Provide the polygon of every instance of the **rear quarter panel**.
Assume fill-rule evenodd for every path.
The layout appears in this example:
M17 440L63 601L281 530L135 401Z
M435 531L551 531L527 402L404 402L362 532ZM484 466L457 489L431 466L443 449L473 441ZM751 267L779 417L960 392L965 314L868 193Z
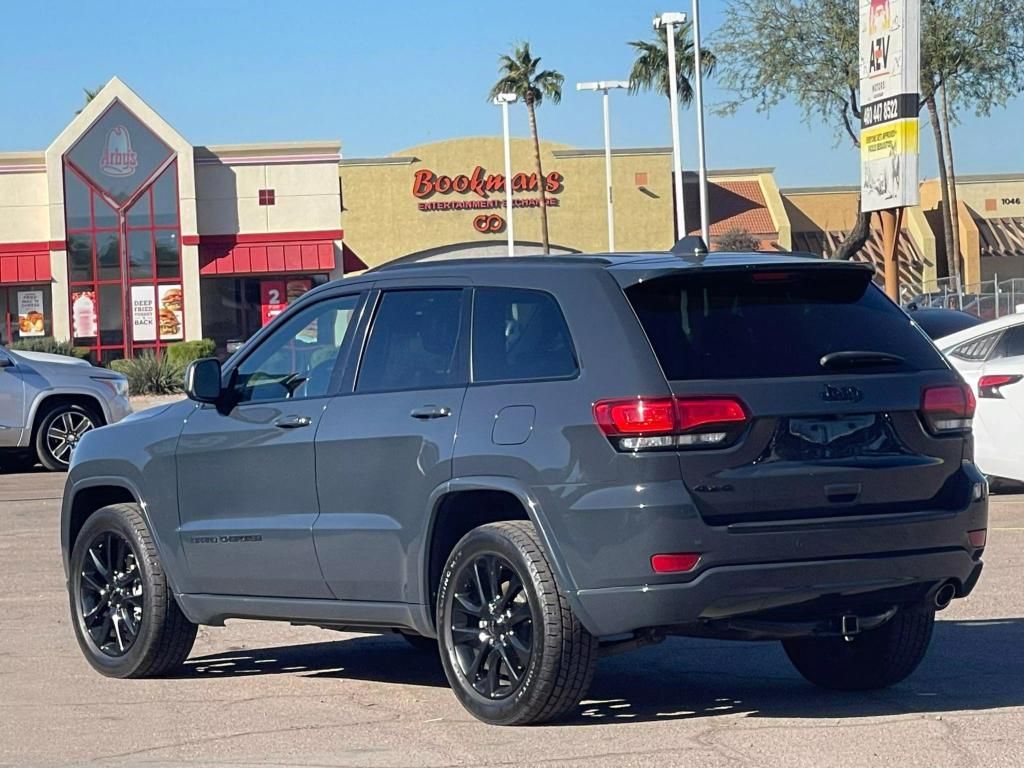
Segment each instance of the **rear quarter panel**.
M514 478L537 504L531 513L543 527L550 551L571 583L562 586L568 590L618 583L650 574L649 553L669 527L674 530L684 526L687 498L674 454L639 456L616 453L594 422L592 403L603 398L668 395L667 384L634 315L616 282L605 271L547 268L501 275L496 285L547 291L557 298L572 335L581 371L574 379L470 385L464 402L453 467L455 481L484 476ZM536 409L533 431L524 443L498 446L491 436L496 417L504 407L528 405ZM489 284L483 277L473 280L478 287Z

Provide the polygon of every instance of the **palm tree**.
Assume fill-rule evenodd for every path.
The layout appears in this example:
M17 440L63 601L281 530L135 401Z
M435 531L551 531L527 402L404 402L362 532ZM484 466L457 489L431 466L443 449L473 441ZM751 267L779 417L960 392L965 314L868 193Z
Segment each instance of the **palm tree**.
M527 107L534 150L535 168L539 187L543 253L550 253L545 188L535 110L546 99L555 104L560 102L564 75L554 70L537 70L541 59L532 57L528 41L515 46L512 55L502 55L499 59L499 70L500 78L491 89L489 96L492 100L500 93L515 93ZM512 179L506 179L505 184L512 184Z
M652 41L638 40L628 42L637 54L630 73L630 93L636 93L642 90L654 90L670 100L669 66L667 31L665 27L657 29ZM694 71L694 49L690 24L675 25L676 89L677 96L682 106L687 106L692 102L694 95L691 79ZM712 75L716 65L714 52L701 47L701 68L704 76Z
M656 30L654 41L632 41L628 43L637 53L630 75L630 92L635 93L641 90L655 90L669 98L669 82L666 28ZM693 73L694 53L689 24L675 26L675 44L677 79L677 96L683 106L691 104L694 95L691 80ZM713 75L716 64L716 59L713 51L701 47L701 66L704 77Z
M88 105L99 93L103 86L101 85L92 90L87 88L83 88L84 95L85 99L85 105ZM81 113L82 109L78 109L75 114L77 115Z

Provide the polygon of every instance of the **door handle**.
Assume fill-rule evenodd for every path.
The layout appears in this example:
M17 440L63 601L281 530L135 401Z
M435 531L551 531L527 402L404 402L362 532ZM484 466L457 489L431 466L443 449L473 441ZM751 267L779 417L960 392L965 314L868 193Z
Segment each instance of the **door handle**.
M274 426L284 429L294 429L308 426L312 423L312 419L307 416L290 415L281 418L274 422Z
M430 405L426 405L414 409L410 412L410 416L417 419L429 419L442 418L451 415L451 408L444 406Z

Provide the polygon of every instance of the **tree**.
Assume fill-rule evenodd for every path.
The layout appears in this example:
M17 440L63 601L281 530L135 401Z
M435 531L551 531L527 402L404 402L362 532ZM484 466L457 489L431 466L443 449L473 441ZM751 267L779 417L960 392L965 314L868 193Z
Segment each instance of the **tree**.
M96 97L102 88L102 85L92 90L88 88L83 88L84 98L84 104L87 105ZM83 109L78 109L75 114L77 115L81 113Z
M733 252L743 252L756 251L760 249L760 240L745 229L734 227L714 238L715 250Z
M718 108L727 115L745 103L754 103L759 111L767 111L790 97L801 107L807 122L818 119L833 127L838 141L845 134L859 148L857 122L860 118L858 59L859 55L858 0L731 0L714 44L722 62L718 79L734 97ZM985 114L1024 87L1024 0L922 0L921 107L929 109L938 157L949 275L958 274L951 229L943 131L935 96L944 83L955 89L955 105ZM765 34L769 30L780 30L780 34Z
M630 93L636 93L640 90L654 90L668 98L670 94L668 65L667 32L664 27L655 32L654 41L632 41L628 43L636 53L630 76ZM692 102L694 95L692 83L694 59L694 47L689 23L675 26L675 43L677 82L677 96L682 105L687 106ZM704 77L713 75L717 63L714 52L701 47L701 66Z
M540 198L541 227L543 253L550 253L545 182L542 166L535 109L547 99L554 104L560 103L564 75L554 70L538 70L541 59L532 57L528 41L515 46L512 55L502 55L499 59L499 79L492 88L488 97L492 99L503 93L515 93L527 108L534 151L535 167ZM506 184L512 184L512 179L505 179Z

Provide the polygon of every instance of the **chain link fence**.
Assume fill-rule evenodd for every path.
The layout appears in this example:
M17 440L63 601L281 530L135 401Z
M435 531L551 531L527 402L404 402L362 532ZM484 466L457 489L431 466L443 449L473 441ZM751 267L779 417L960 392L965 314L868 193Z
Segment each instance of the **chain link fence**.
M936 289L930 292L918 293L911 290L901 290L901 298L904 305L915 304L918 308L931 307L940 307L960 310L987 320L1018 312L1024 313L1024 278L1016 278L1001 280L996 275L993 279L977 283L960 286L951 278L941 278L935 281Z

